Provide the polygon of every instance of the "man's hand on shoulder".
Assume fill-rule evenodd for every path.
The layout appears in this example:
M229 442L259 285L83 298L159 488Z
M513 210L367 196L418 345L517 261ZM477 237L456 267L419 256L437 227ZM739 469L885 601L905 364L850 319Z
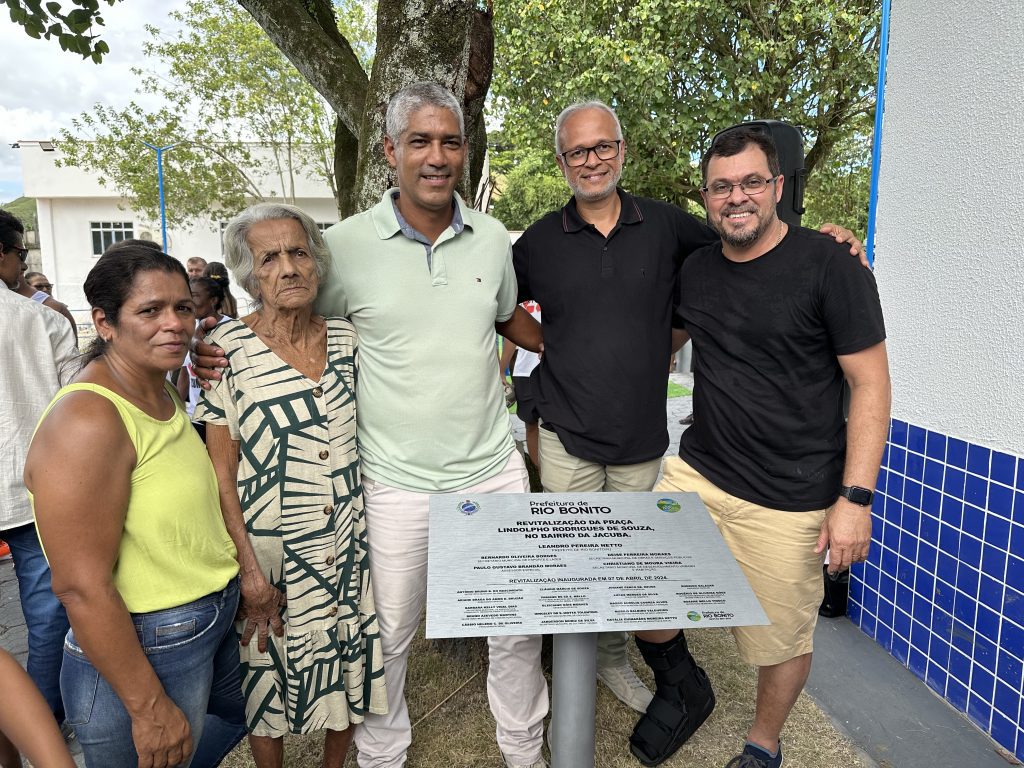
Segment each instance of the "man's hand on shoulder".
M855 504L841 496L827 511L814 552L821 554L827 547L829 551L828 572L834 574L846 570L854 563L866 561L871 541L871 515L870 508Z
M229 364L223 349L214 345L209 344L204 341L207 332L216 326L217 322L215 317L208 317L199 322L196 327L192 341L191 357L193 370L202 388L208 390L212 387L212 381L219 381L222 377L219 369L227 368Z
M839 244L849 243L851 255L859 258L862 266L869 268L866 252L861 241L849 230L836 224L830 223L825 223L819 228L819 232L833 237Z

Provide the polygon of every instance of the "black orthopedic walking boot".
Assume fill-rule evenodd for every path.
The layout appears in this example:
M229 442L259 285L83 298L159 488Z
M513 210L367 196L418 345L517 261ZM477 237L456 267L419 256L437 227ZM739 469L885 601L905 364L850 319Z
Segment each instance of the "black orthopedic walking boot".
M684 634L681 630L676 637L664 643L650 643L635 637L635 641L644 659L654 673L656 688L654 697L646 712L637 723L630 738L630 748L633 755L645 766L657 766L677 751L710 715L715 706L715 696L708 677L689 652Z

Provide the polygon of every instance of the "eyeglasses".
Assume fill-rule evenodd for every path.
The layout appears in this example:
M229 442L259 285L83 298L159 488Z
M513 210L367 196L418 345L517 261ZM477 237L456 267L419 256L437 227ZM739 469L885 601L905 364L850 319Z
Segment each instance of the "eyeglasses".
M732 184L722 181L715 182L712 184L699 189L710 198L718 199L730 196L734 187L739 187L743 193L749 196L757 195L765 191L769 183L773 183L778 181L778 177L774 177L770 179L765 179L758 177L752 177L736 184Z
M49 283L36 283L31 286L37 290L45 291L48 292L52 290L53 286Z
M605 161L610 160L618 156L620 147L622 139L602 142L590 147L580 147L561 153L560 154L567 166L572 167L576 167L584 165L587 161L591 152L594 152L599 159Z
M8 250L13 251L17 255L21 262L26 262L29 252L28 248L22 248L5 244L1 244L4 250Z

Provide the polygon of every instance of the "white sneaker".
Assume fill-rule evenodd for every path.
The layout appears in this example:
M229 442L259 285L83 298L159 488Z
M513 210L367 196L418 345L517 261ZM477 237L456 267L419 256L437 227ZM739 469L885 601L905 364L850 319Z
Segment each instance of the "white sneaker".
M639 678L628 661L618 666L601 667L597 668L597 678L607 686L618 699L637 712L645 713L654 695Z
M548 763L542 758L535 762L527 764L523 763L513 763L508 760L502 752L503 763L504 761L506 768L549 768Z

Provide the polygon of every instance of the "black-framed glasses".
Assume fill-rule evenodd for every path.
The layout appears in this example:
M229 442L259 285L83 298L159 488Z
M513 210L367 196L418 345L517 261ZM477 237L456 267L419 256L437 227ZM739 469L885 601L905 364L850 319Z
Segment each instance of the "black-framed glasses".
M758 177L752 177L733 185L723 181L718 181L699 189L709 197L717 199L729 197L734 187L739 187L743 193L749 196L754 196L764 192L769 183L774 183L778 181L778 177L773 177L769 179L765 179Z
M604 141L589 147L579 147L560 153L567 166L576 167L584 165L587 161L592 151L598 158L605 161L610 160L618 156L622 139L610 141Z
M29 252L27 248L13 246L6 244L2 244L4 250L12 251L16 253L21 262L26 263Z

